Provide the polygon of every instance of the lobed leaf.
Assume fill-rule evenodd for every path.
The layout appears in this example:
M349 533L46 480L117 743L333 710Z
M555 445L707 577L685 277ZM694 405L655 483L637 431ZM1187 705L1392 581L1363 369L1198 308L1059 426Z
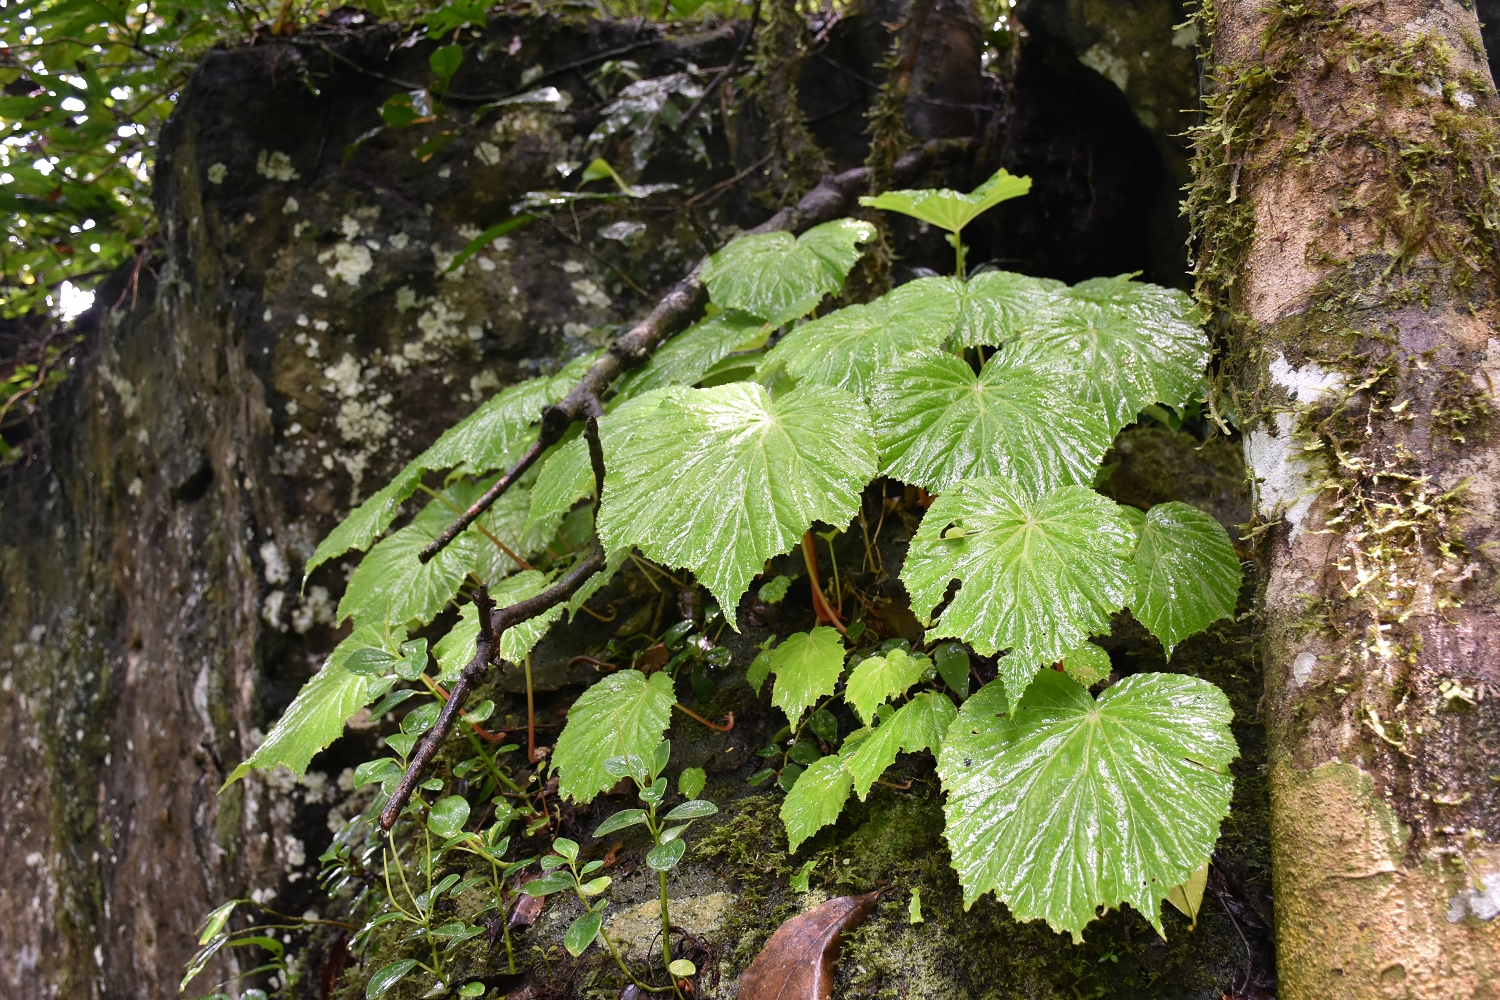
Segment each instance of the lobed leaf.
M931 662L926 656L911 656L904 649L896 648L885 654L865 658L852 670L846 685L844 699L867 725L873 721L876 707L901 695L921 678Z
M804 712L819 700L833 693L843 668L844 650L843 639L835 628L820 626L807 633L797 633L789 636L770 651L769 669L776 676L771 703L785 712L790 723L794 728Z
M837 754L824 757L812 764L802 773L784 799L779 814L787 834L789 852L795 853L801 843L813 835L821 828L836 822L853 786L853 779L843 767Z
M1133 561L1134 595L1129 603L1134 616L1161 641L1168 655L1183 638L1202 630L1219 618L1233 616L1241 580L1241 565L1226 531L1213 516L1179 501L1154 505L1146 515Z
M670 720L670 711L676 700L671 676L661 671L648 677L634 669L618 671L593 684L572 706L553 753L553 766L559 775L559 794L581 804L590 801L601 791L614 786L620 780L605 768L606 759L629 755L650 758Z
M818 386L800 386L774 399L760 385L743 383L704 389L668 389L640 398L641 407L628 415L625 407L599 421L608 472L597 526L607 550L635 547L663 565L689 568L711 591L735 627L740 598L770 557L790 550L816 520L845 525L858 509L861 491L875 473L874 450L867 409L849 393Z
M849 306L790 330L767 354L760 368L764 373L781 363L789 374L803 381L845 389L867 399L878 375L907 353L939 347L951 335L960 310L952 278L920 279L901 286L870 304Z
M843 218L814 227L797 238L786 232L746 235L732 241L707 261L701 273L713 302L721 308L738 310L763 320L775 328L810 312L826 295L838 291L861 253L856 246L875 238L875 226L859 220Z
M424 565L418 555L454 518L453 507L464 508L478 492L474 484L460 483L442 493L448 503L432 501L409 524L374 546L362 561L350 580L336 612L339 624L352 615L358 624L375 621L422 625L436 617L454 596L478 555L481 537L472 526Z
M989 476L1007 476L1037 490L1091 482L1113 435L1098 404L1080 400L1071 381L1055 372L1014 366L1002 354L992 357L977 376L963 358L935 350L909 356L877 377L872 403L883 474L939 493L961 480Z
M404 467L392 481L357 507L321 541L304 568L304 583L318 566L352 549L364 551L380 537L400 513L402 504L416 491L424 469L414 462Z
M1155 402L1181 407L1199 388L1209 354L1208 341L1195 319L1194 307L1185 292L1134 281L1123 275L1114 278L1093 279L1055 293L1043 323L1004 349L1011 363L1047 369L1076 378L1086 397L1102 406L1109 421L1111 435L1135 420L1143 408Z
M997 347L1024 336L1045 322L1052 305L1055 293L1067 287L1063 282L1002 271L989 271L976 275L964 283L952 278L936 279L953 283L959 306L956 324L949 345L957 348L986 346Z
M927 637L959 637L982 655L1009 650L998 666L1012 700L1018 699L1039 666L1055 663L1092 634L1109 630L1110 616L1129 596L1129 561L1134 535L1117 505L1083 486L1067 486L1035 495L1006 479L988 478L962 482L933 502L913 539L900 576L912 598L913 612L926 617L945 597L952 579L962 584Z
M993 682L964 704L939 756L938 770L946 792L947 837L968 906L983 893L993 890L1019 920L1045 919L1054 930L1070 932L1076 942L1099 908L1130 903L1161 932L1160 902L1173 888L1186 882L1211 851L1229 804L1233 784L1226 765L1239 754L1228 727L1232 713L1224 694L1207 681L1183 675L1145 674L1131 676L1106 690L1097 701L1066 674L1046 670L1007 719L1004 698Z
M398 655L405 629L389 631L382 625L365 624L359 626L333 650L318 673L305 684L260 745L247 760L238 765L225 782L225 788L253 768L264 769L286 766L299 775L304 773L312 757L342 735L347 719L385 691L376 687L377 678L347 671L343 665L357 650L379 648Z
M894 762L898 752L914 753L929 749L937 751L949 727L957 716L957 710L950 699L943 693L931 690L920 692L854 746L852 750L843 756L844 767L853 780L853 789L863 802L875 782Z

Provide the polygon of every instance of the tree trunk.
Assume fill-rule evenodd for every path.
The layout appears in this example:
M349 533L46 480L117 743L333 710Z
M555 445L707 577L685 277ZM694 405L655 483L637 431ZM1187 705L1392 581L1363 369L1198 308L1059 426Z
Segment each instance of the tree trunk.
M1279 974L1284 998L1500 997L1500 788L1500 627L1496 594L1500 453L1494 422L1500 347L1495 335L1500 188L1496 100L1473 9L1454 1L1272 3L1235 0L1204 9L1212 74L1190 205L1199 242L1197 285L1224 332L1226 387L1254 474L1264 568L1263 621Z

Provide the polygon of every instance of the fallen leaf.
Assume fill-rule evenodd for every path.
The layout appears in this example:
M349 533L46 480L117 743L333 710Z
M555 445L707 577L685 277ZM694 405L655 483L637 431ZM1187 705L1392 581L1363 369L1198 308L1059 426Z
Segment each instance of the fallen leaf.
M602 860L601 869L607 869L616 863L619 854L624 845L622 841L617 841L609 847L608 852Z
M883 889L865 895L837 897L786 921L776 931L741 978L738 994L739 1000L830 1000L833 964L836 960L842 933L862 922L874 905Z

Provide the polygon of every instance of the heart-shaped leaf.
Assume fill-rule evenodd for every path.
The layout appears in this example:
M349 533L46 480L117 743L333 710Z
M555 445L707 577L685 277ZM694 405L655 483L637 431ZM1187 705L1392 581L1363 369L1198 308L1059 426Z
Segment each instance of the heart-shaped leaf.
M874 197L861 197L860 205L898 212L927 222L951 233L957 233L982 213L1006 200L1029 193L1032 179L1024 176L1017 177L1002 169L968 194L948 189L924 189L889 191Z
M773 688L772 705L782 709L791 725L795 726L805 711L819 700L833 693L843 668L844 648L842 636L832 627L818 626L808 633L794 633L770 651L769 665L776 678Z
M636 670L622 670L605 677L586 690L571 707L553 754L553 765L559 776L559 794L578 802L587 802L619 780L604 768L607 758L632 754L648 760L670 721L671 708L676 700L671 676L661 671L648 677Z
M1130 603L1133 615L1161 641L1169 656L1178 642L1220 618L1233 615L1241 579L1241 565L1226 531L1214 517L1185 503L1173 502L1154 505L1146 516L1134 558L1134 596Z
M915 696L842 756L844 767L853 780L853 789L863 802L874 783L894 762L898 752L912 753L930 749L936 751L956 714L956 709L946 695L933 691L923 691Z
M740 310L777 327L808 313L828 294L840 290L847 275L862 253L856 247L874 238L875 226L859 220L844 218L816 226L797 238L786 232L747 235L734 240L708 260L701 274L714 303L722 308Z
M950 581L957 579L962 585L928 634L929 639L949 636L962 639L983 656L1008 648L998 666L1013 699L1018 699L1039 666L1056 662L1091 635L1109 630L1111 614L1122 606L1129 594L1129 563L1135 536L1117 504L1082 486L1066 486L1037 496L1008 480L990 478L964 481L937 498L924 516L901 573L916 613L926 617L947 595Z
M946 792L947 837L967 904L993 890L1019 920L1045 919L1054 930L1071 932L1076 942L1099 908L1130 903L1161 932L1160 902L1173 888L1186 882L1212 850L1233 789L1227 763L1239 754L1228 727L1232 712L1223 693L1207 681L1183 675L1137 674L1109 688L1097 700L1064 673L1044 671L1031 686L1010 718L1001 685L991 684L966 701L939 755L938 769Z

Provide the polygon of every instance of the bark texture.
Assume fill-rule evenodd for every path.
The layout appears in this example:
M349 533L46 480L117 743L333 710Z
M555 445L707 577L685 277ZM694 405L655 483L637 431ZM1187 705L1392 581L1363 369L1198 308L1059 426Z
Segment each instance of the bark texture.
M1500 530L1500 443L1493 423L1500 340L1496 340L1497 104L1473 9L1458 2L1221 2L1203 12L1212 67L1208 122L1198 131L1197 179L1191 202L1199 238L1198 289L1220 321L1229 392L1253 472L1265 575L1263 619L1279 972L1283 997L1471 998L1500 996L1500 734L1500 633L1493 554Z

